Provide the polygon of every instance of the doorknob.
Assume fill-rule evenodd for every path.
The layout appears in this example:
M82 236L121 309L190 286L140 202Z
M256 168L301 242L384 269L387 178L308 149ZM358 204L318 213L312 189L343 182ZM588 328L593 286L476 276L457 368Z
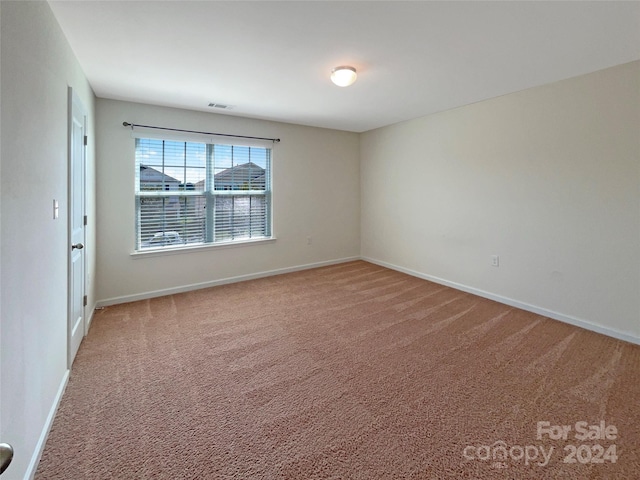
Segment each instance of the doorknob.
M13 449L10 444L4 443L0 443L0 475L4 472L12 461L13 453Z
M74 249L78 249L80 250L84 248L84 245L82 243L78 243L76 244L72 244L71 248Z

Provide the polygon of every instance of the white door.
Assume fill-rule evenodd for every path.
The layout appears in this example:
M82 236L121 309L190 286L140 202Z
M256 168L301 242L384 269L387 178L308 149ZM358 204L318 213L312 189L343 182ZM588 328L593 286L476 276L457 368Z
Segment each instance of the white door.
M77 95L69 87L69 188L68 215L70 244L69 249L69 301L68 310L69 314L68 323L68 365L70 369L85 333L85 196L85 155L86 113Z

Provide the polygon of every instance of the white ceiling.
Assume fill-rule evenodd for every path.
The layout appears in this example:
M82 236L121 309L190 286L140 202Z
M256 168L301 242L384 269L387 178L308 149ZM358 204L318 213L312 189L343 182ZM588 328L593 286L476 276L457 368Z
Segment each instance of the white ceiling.
M354 2L188 1L49 1L97 96L359 132L640 59L640 2L438 2L358 1ZM329 79L331 68L343 64L352 65L358 70L358 81L347 89L334 86ZM229 112L207 107L210 102L233 105Z

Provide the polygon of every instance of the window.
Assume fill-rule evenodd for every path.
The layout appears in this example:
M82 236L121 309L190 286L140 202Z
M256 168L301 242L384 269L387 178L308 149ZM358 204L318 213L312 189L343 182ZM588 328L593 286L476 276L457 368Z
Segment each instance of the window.
M136 175L136 250L143 251L149 249L192 245L225 243L271 237L271 181L270 177L271 161L271 149L260 147L202 143L145 138L137 138L135 151Z

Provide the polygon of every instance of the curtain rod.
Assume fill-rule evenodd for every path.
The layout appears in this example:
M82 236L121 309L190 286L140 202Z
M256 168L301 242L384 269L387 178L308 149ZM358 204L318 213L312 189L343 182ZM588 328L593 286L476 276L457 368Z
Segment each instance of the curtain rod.
M171 128L155 126L136 124L130 123L125 121L123 124L124 127L129 127L133 130L134 127L138 127L171 131L200 134L207 135L228 137L237 138L249 139L256 140L266 140L271 141L274 143L279 143L281 139L277 138L267 138L263 137L247 136L228 134L210 132L206 132Z

